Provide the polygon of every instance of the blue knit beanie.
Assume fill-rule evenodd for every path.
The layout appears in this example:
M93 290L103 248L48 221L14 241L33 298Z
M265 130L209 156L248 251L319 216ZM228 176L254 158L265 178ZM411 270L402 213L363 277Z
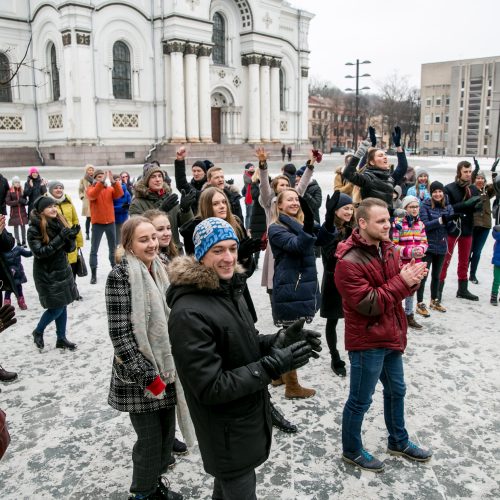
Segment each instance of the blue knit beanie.
M195 257L197 261L200 261L210 249L216 244L222 241L229 240L235 240L239 245L239 241L234 230L230 224L221 218L211 217L204 220L197 225L194 231L193 237L193 241L195 248Z

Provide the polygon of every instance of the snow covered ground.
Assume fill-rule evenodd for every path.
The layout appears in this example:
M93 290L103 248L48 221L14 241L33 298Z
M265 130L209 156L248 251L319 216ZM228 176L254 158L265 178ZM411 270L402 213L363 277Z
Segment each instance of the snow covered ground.
M266 500L291 499L409 499L500 498L500 407L499 403L500 309L489 305L492 270L491 261L493 238L488 238L478 272L479 285L469 285L481 298L476 303L456 299L456 258L451 264L442 302L449 308L447 314L433 313L430 318L421 320L425 327L420 331L410 331L405 360L407 388L406 407L407 426L413 440L434 450L434 458L427 464L417 464L387 456L381 387L377 388L372 406L364 422L363 437L366 448L379 458L386 460L386 471L378 475L357 470L342 464L340 436L342 409L348 394L348 379L340 379L331 372L326 346L320 357L299 372L303 384L317 389L317 396L305 401L285 401L283 387L271 388L272 399L301 430L297 435L287 435L275 430L270 458L258 471L258 497ZM131 450L135 436L127 415L116 412L107 405L112 349L108 336L104 298L104 286L109 267L106 256L106 243L103 239L99 255L98 284L91 286L88 278L78 279L78 285L84 300L68 307L68 338L79 344L76 352L61 352L55 349L55 333L53 325L46 330L46 348L41 354L34 348L31 333L42 311L31 279L24 287L28 311L17 310L18 324L1 334L0 361L5 368L19 372L19 382L1 386L0 407L6 410L12 438L11 446L0 464L0 498L5 499L126 499L131 477ZM177 458L177 466L167 474L172 486L190 499L210 499L212 480L203 470L199 451L195 448L186 456ZM263 332L274 332L267 294L260 286L260 269L249 282L259 316L258 329ZM429 167L431 178L447 182L452 180L457 159L439 158L410 158L410 164ZM43 168L42 176L62 180L80 210L77 187L82 168ZM322 187L324 197L332 191L334 167L342 163L341 156L328 156L315 174ZM226 174L241 184L241 167L225 166ZM2 171L10 180L12 175L26 176L27 168ZM325 321L317 316L312 326L324 332ZM32 259L24 259L27 276L31 276ZM87 258L91 246L87 241L83 252ZM480 160L487 171L492 162ZM128 169L136 175L141 168ZM270 173L279 170L276 163Z

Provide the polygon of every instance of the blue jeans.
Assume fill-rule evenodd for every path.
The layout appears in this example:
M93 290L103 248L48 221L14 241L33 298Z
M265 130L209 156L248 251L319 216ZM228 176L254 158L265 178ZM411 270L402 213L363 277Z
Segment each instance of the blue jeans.
M342 443L344 452L356 453L362 451L361 429L364 416L371 404L376 385L379 379L383 383L384 409L384 418L389 435L388 442L391 447L397 447L407 443L408 437L404 420L404 399L406 390L402 358L402 353L394 350L383 348L360 351L348 352L351 365L350 376L350 389L349 396L343 411L342 430Z
M97 258L97 254L103 234L105 233L107 239L109 255L109 260L112 268L115 264L115 251L116 247L115 232L115 226L114 222L109 224L92 224L91 247L89 263L91 269L97 268L98 263Z
M40 333L44 333L45 328L53 321L55 321L56 327L56 334L58 339L62 339L66 337L67 312L67 308L68 307L64 306L59 308L46 309L42 315L37 326L35 330Z
M247 204L245 205L246 209L245 222L245 228L250 228L252 211L253 211L253 203L249 205Z

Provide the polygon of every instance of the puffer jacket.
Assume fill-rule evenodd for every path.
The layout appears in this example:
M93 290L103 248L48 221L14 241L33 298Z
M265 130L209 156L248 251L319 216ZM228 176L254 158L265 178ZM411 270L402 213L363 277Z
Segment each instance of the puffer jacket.
M314 215L314 219L316 223L320 224L320 210L322 203L322 191L317 181L314 178L308 185L305 192L302 196L312 210Z
M438 206L432 207L432 200L430 199L424 201L420 208L420 220L424 223L427 239L428 246L427 253L442 255L446 254L448 248L447 239L448 234L446 225L440 223L439 218L444 215L449 216L454 213L452 206L447 201L444 207Z
M122 224L128 219L129 215L129 209L132 197L128 189L126 184L122 182L122 187L124 194L122 197L113 200L114 209L115 215L115 224Z
M453 182L445 186L445 194L448 196L449 202L452 206L455 213L460 213L464 216L461 219L461 236L471 236L473 231L474 213L476 209L474 206L466 206L464 202L471 197L478 196L480 191L473 185L469 185L470 191L470 196L467 195L467 191L465 187L461 187L457 182Z
M497 225L493 227L492 235L495 240L495 242L493 251L492 262L495 266L500 266L500 225Z
M350 351L359 351L377 348L385 348L403 352L407 344L407 322L401 301L414 293L418 287L409 288L401 277L399 253L392 242L385 241L380 243L381 256L377 247L366 242L359 234L359 230L355 229L350 237L344 242L339 243L336 254L338 260L335 273L335 283L342 297L345 322L345 350Z
M10 252L14 248L15 244L15 240L13 236L5 229L0 235L0 291L8 291L12 292L17 296L18 291L11 272L8 265L3 257L3 252Z
M13 281L16 286L27 282L27 278L23 266L21 257L32 257L32 252L28 250L21 246L15 246L12 250L2 253L2 257L6 265L10 271Z
M260 181L252 183L250 188L252 192L253 206L249 230L250 230L252 238L261 238L265 234L267 230L266 215L264 209L261 205L259 200L260 194Z
M37 178L34 178L30 175L29 175L25 184L23 194L23 198L28 199L28 218L33 208L34 201L39 197L47 193L47 187L42 183L42 179L39 175ZM31 180L32 185L29 184Z
M238 268L231 281L220 281L215 271L197 262L191 257L180 257L173 260L168 269L171 284L167 292L167 304L171 309L168 324L173 356L199 443L200 451L206 472L218 478L229 479L240 476L265 462L270 452L272 429L267 386L271 381L259 360L270 352L275 335L258 335L242 294L246 278Z
M315 236L305 232L302 225L296 219L280 213L279 222L271 224L268 229L269 241L275 261L272 298L273 310L273 315L276 321L283 322L293 321L300 318L313 318L320 306L321 295L319 287L314 249L315 245L322 246L332 242L336 234L336 229L330 234L325 228L317 226Z
M356 168L360 160L357 157L353 156L343 173L343 177L348 181L360 187L362 199L373 197L385 201L391 209L392 206L394 186L400 183L405 176L408 165L407 160L404 152L397 152L398 164L393 174L390 170L383 170L367 165L363 173L356 172Z
M425 226L418 216L414 218L408 215L404 217L396 217L393 222L392 229L392 240L400 254L402 261L410 261L412 258L412 253L413 249L420 248L420 249L424 255L426 253L428 246L425 228ZM416 262L420 262L422 258L415 258Z
M5 201L10 208L10 216L8 224L10 226L15 226L26 225L28 222L28 215L26 209L27 199L23 197L23 192L20 188L16 190L13 186L7 193Z
M57 207L60 214L63 215L66 220L71 227L79 224L79 219L75 207L72 202L70 197L66 194L64 194L64 199L61 203L57 203ZM74 251L68 253L67 257L70 264L76 263L78 254L78 248L82 248L84 244L83 235L81 229L77 235L76 242L76 247Z
M174 162L174 168L176 187L180 193L182 189L187 193L194 189L196 193L196 200L192 208L192 212L196 215L198 210L198 206L199 198L201 191L207 180L206 175L200 180L191 179L189 182L187 181L186 172L185 160L177 160L177 158Z
M115 222L115 217L113 204L113 200L119 198L124 195L121 183L117 181L113 182L112 186L106 186L102 181L96 181L94 184L88 187L86 193L89 200L91 217L92 224L110 224Z
M60 234L63 227L62 223L57 220L51 220L47 225L47 231L50 241L45 245L42 240L41 221L38 213L34 210L30 215L30 223L27 234L28 243L34 257L33 268L33 276L36 288L42 307L47 309L58 308L68 305L77 299L79 295L75 284L71 268L67 259L67 254L75 250L75 241L64 240Z
M9 190L9 184L7 179L1 174L0 175L0 214L7 215L6 206L6 197Z
M130 205L129 212L129 216L137 215L141 215L146 211L152 209L161 209L162 204L166 199L173 192L166 182L163 184L163 188L161 192L156 192L149 190L142 180L136 182L134 196ZM180 210L179 203L166 213L171 224L172 233L172 237L177 248L181 253L183 248L179 234L179 228L185 223L193 218L193 214L192 209L185 213Z

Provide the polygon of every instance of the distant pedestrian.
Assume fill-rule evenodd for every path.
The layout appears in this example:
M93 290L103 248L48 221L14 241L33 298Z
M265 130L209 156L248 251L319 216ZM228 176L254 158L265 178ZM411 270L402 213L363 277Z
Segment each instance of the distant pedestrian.
M120 180L121 178L122 184L126 184L126 188L131 196L133 196L134 192L133 184L130 175L127 171L123 171L119 174Z
M91 216L89 200L87 194L87 188L93 184L94 180L94 173L95 169L93 165L88 164L85 168L85 172L84 177L80 179L79 188L79 196L82 203L82 210L81 215L86 217L85 226L86 240L90 239Z
M283 144L280 151L281 151L282 159L283 163L285 160L286 152L286 148L284 144Z
M250 226L252 211L254 203L251 187L252 182L252 178L255 171L255 166L251 163L247 163L244 168L243 178L244 186L242 190L242 194L244 198L245 202L245 207L246 211L245 216L245 227L248 229Z
M41 178L39 171L37 167L31 167L29 170L29 174L26 182L24 186L23 197L28 200L28 217L33 207L34 202L41 196L47 193L46 180Z
M290 146L288 146L287 151L287 156L288 162L291 162L292 160L292 147Z
M129 217L129 211L130 205L132 198L126 183L121 176L117 175L113 176L115 183L118 179L122 183L123 197L113 199L113 203L115 216L115 232L116 244L117 246L121 244L121 229L124 223Z
M21 185L20 180L18 176L14 176L12 179L12 187L8 192L6 198L6 203L10 208L9 226L14 226L14 234L16 239L17 245L26 247L26 226L28 223L28 215L26 211L26 206L28 202L24 195Z

